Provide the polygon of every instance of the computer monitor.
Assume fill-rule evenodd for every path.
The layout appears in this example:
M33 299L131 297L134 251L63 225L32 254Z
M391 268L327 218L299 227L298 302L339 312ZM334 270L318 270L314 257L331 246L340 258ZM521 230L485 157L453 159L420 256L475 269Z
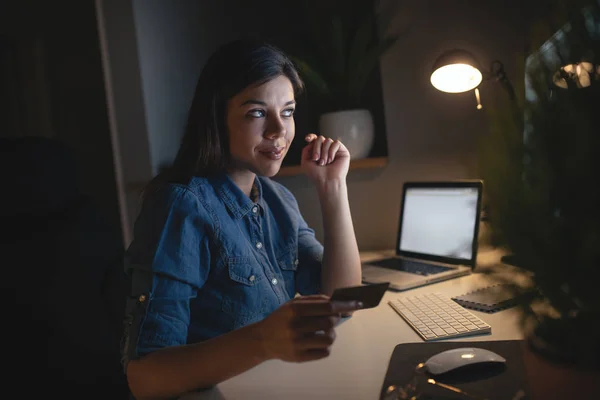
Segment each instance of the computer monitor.
M447 262L452 260L458 263L471 264L475 263L478 230L479 226L479 211L481 206L482 186L481 181L467 182L414 183L407 183L404 189L403 200L397 246L397 252L401 255L424 257Z

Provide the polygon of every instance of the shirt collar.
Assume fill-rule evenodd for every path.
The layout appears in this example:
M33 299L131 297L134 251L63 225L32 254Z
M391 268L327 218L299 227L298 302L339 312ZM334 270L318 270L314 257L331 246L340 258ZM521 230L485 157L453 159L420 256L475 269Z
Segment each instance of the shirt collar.
M254 184L255 188L255 192L257 196L255 204L231 179L227 174L224 173L212 178L213 184L217 192L222 199L230 213L236 218L239 219L245 216L254 206L259 205L259 208L262 212L262 206L260 206L262 198L262 188L259 179L255 176Z

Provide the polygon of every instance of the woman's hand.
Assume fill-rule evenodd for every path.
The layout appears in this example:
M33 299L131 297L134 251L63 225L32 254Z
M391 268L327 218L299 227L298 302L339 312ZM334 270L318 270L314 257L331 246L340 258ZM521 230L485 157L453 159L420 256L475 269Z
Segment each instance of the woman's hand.
M295 298L284 304L262 321L257 323L267 359L277 359L293 362L302 362L319 359L329 356L330 348L335 339L335 327L340 319L340 315L360 309L362 305L356 302L330 302L328 297L324 295L314 295Z
M345 180L349 168L350 158L350 154L345 146L338 140L334 140L310 133L305 137L305 141L309 143L303 149L301 157L301 165L302 169L307 176L317 183L323 184L329 181L336 180L338 181Z

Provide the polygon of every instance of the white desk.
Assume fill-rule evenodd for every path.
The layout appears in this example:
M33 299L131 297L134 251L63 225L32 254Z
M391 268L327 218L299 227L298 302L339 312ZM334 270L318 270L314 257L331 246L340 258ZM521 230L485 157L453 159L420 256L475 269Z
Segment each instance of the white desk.
M387 304L388 300L403 296L409 296L431 292L440 292L450 296L459 295L480 287L486 286L487 282L482 274L474 274L402 292L387 292L378 307L356 312L354 316L342 322L336 329L337 337L329 357L322 360L298 364L274 360L266 362L246 372L220 384L215 388L204 392L187 395L181 398L187 400L248 399L281 399L286 400L305 399L377 400L383 383L389 360L396 345L411 342L423 342L410 326ZM505 340L522 339L522 334L518 326L518 315L514 308L493 314L471 311L492 326L492 333L456 339L452 341ZM482 254L481 264L486 264L495 260L496 254ZM376 253L364 253L360 256L365 260L376 255Z

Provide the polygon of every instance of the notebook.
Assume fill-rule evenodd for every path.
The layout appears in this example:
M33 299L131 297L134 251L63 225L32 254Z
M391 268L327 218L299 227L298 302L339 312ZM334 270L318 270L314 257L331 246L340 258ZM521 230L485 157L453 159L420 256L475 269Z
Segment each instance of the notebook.
M492 313L515 306L523 297L535 295L533 291L526 292L520 295L516 295L510 284L498 284L478 289L460 296L452 297L454 301L463 307L483 312Z
M390 289L404 290L470 274L475 265L477 254L477 242L483 185L482 180L469 181L423 182L408 182L403 185L403 195L400 207L399 226L397 236L395 257L367 261L363 265L362 273L364 283L373 283L390 282Z

